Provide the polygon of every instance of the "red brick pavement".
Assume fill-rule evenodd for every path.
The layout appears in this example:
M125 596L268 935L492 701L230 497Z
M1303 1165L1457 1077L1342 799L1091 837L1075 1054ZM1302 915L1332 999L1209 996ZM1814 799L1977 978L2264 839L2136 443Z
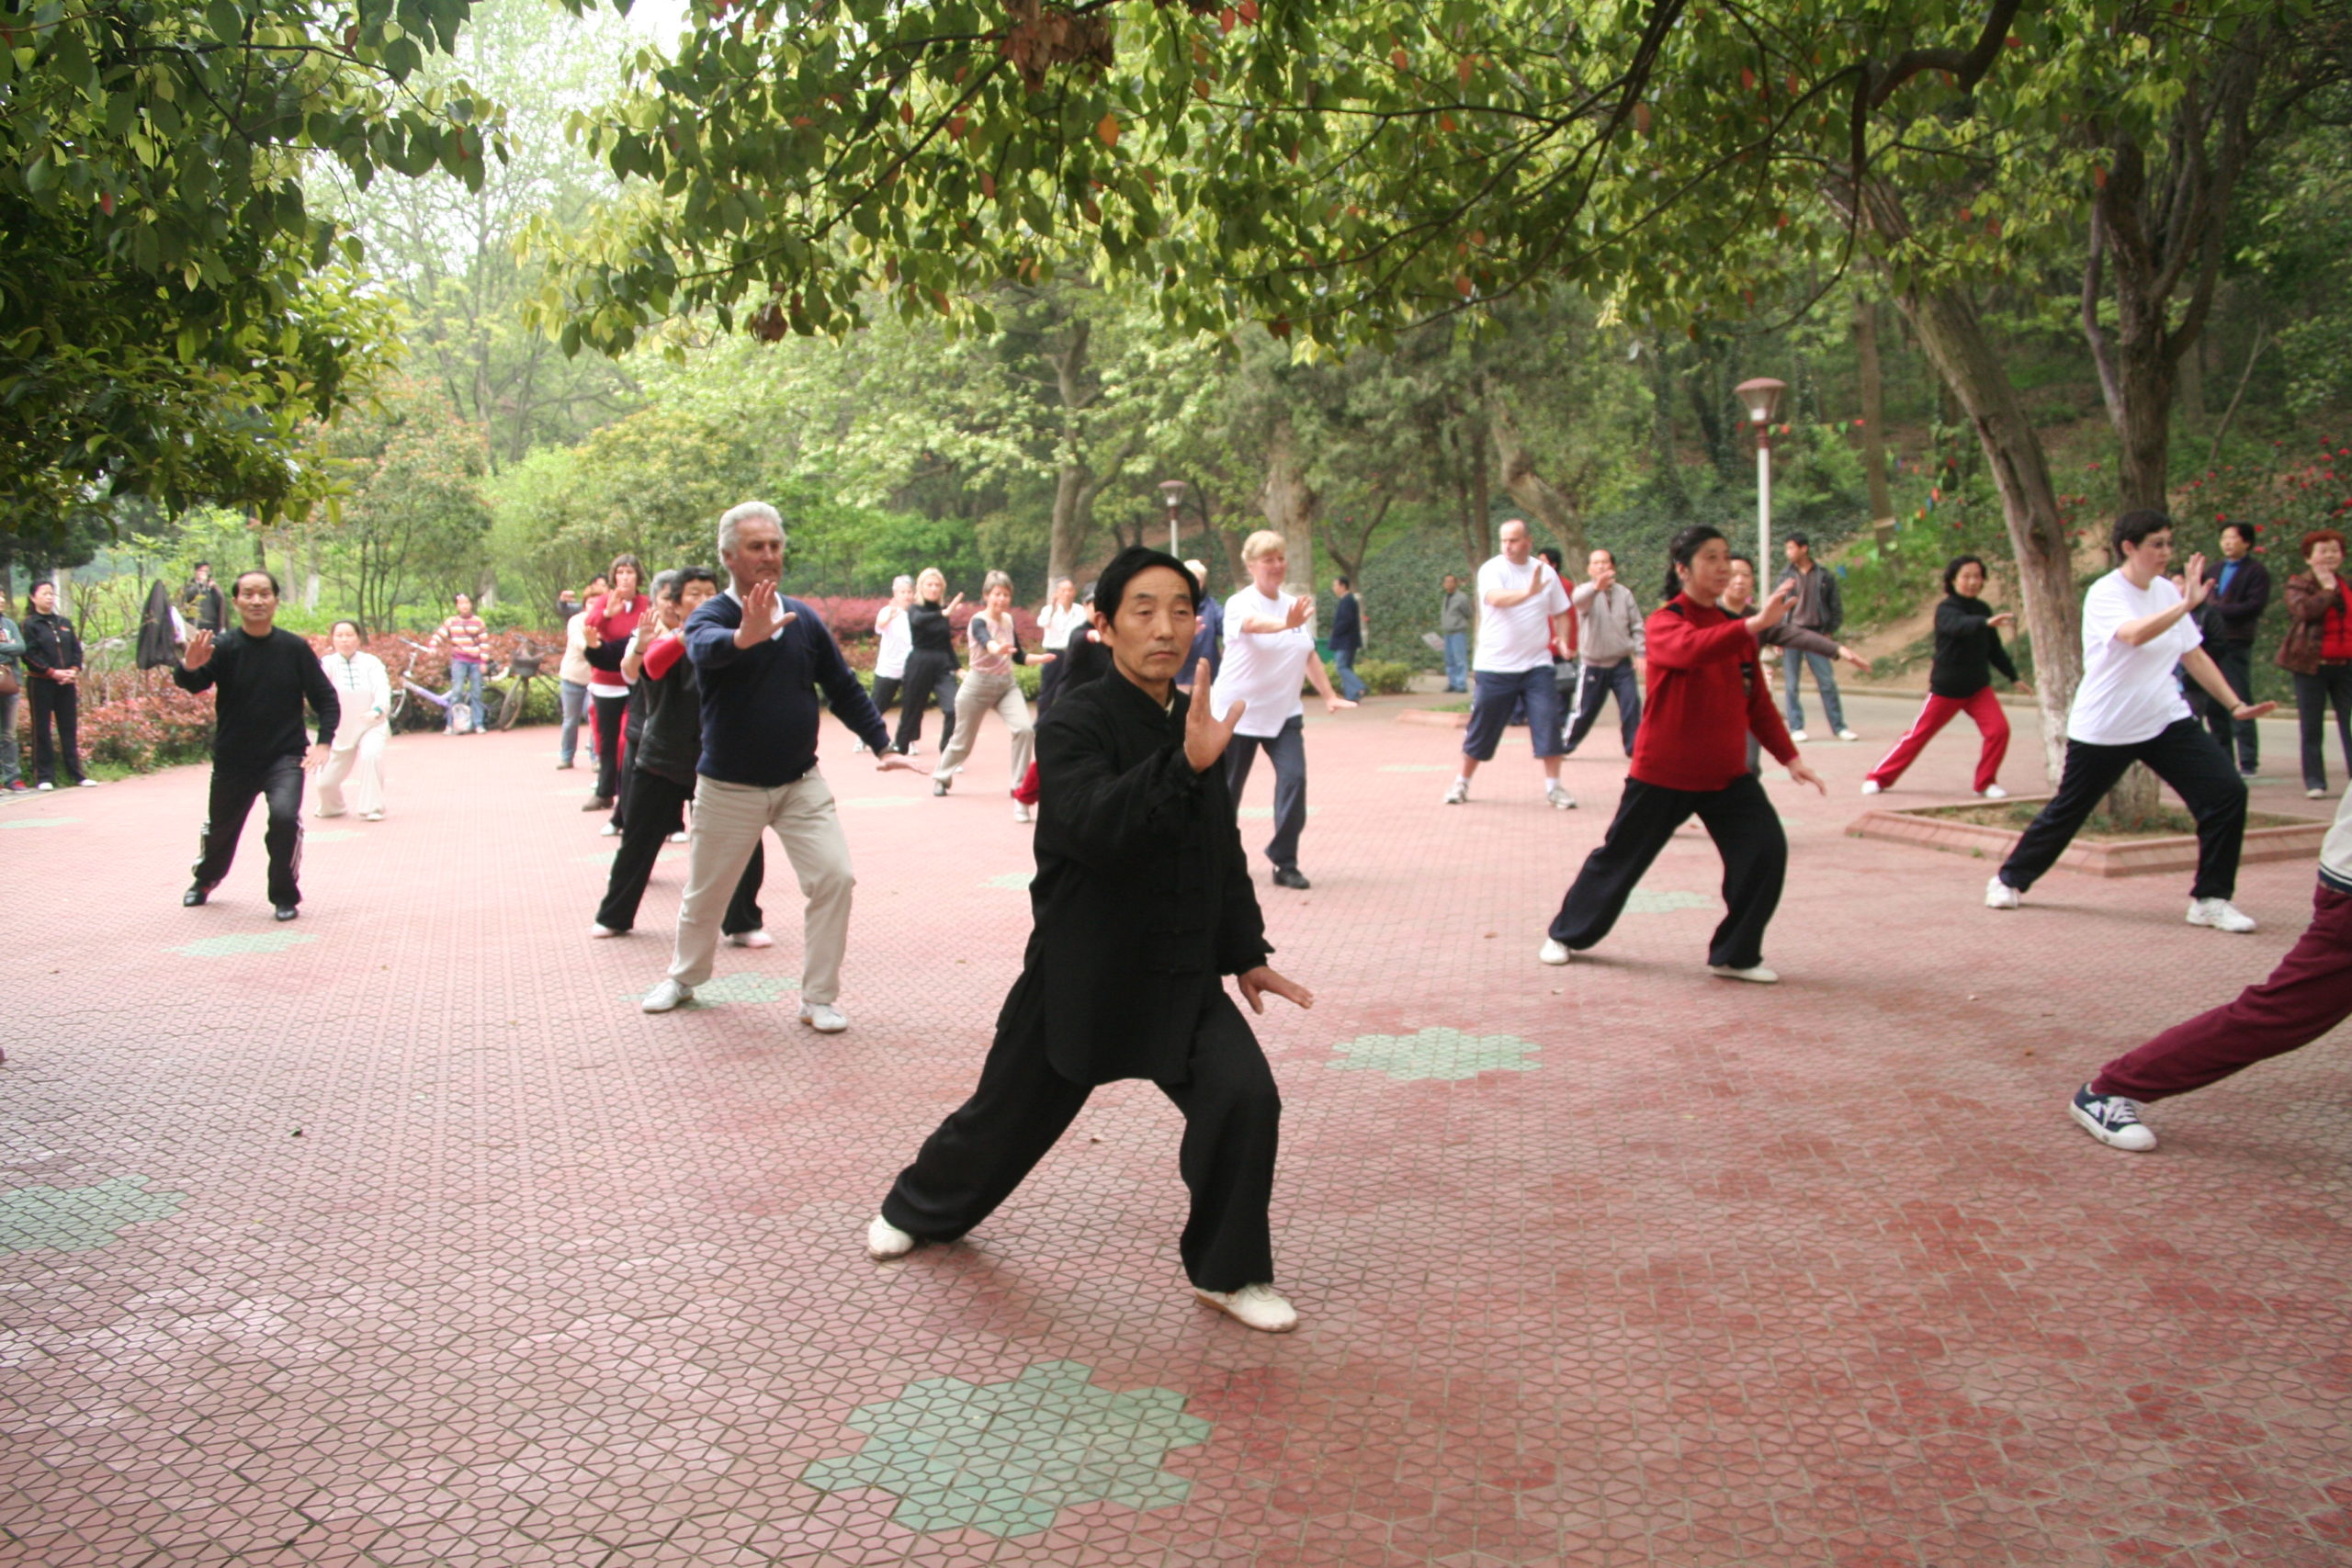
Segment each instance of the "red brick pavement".
M2309 868L2250 867L2239 900L2266 923L2246 939L2185 927L2186 879L2049 878L2016 915L1980 908L1985 863L1844 839L1874 745L1808 748L1836 792L1825 802L1776 777L1795 863L1768 951L1777 989L1715 982L1702 968L1717 862L1690 834L1651 874L1656 907L1565 972L1533 964L1545 920L1614 802L1619 764L1572 759L1577 813L1544 809L1524 752L1506 750L1464 808L1439 807L1457 739L1373 706L1310 728L1309 894L1261 887L1279 964L1321 998L1261 1024L1288 1105L1275 1225L1283 1281L1306 1315L1295 1337L1258 1337L1194 1305L1175 1266L1177 1119L1148 1085L1105 1089L1036 1176L971 1242L876 1269L858 1237L894 1169L970 1084L1025 934L1026 838L997 789L998 728L950 799L825 747L861 878L839 1038L796 1025L797 903L777 861L771 952L721 951L735 1000L651 1019L631 1000L662 974L683 861L665 861L633 939L585 941L606 849L540 733L395 742L387 822L312 824L299 924L266 919L257 829L211 908L178 908L203 794L198 769L0 807L17 938L6 952L0 1264L0 1560L42 1564L351 1563L1890 1564L2337 1564L2352 1559L2352 1211L2340 1040L2156 1111L2156 1155L2107 1151L2068 1123L2064 1097L2109 1055L2263 974L2303 924ZM870 1415L1059 1361L1082 1363L1100 1391L1169 1390L1208 1436L1159 1438L1181 1502L1120 1503L1091 1450L1042 1461L1075 1490L1042 1532L935 1527L888 1490L819 1491L813 1463L886 1452ZM1332 1070L1341 1043L1434 1029L1488 1037L1494 1069L1454 1081ZM1006 1418L963 1433L965 1477L1057 1441ZM1973 740L1935 747L1890 804L1962 788ZM1875 739L1897 733L1908 705L1859 699L1853 715ZM279 951L206 956L208 938L302 938ZM945 1452L918 1419L910 1452ZM2259 804L2303 808L2277 781Z

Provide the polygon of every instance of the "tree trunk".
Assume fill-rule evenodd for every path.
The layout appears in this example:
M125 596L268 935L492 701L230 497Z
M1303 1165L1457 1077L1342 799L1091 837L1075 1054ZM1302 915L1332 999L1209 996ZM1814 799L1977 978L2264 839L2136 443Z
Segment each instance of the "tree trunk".
M1894 548L1894 520L1887 473L1882 369L1878 346L1876 301L1863 298L1856 303L1854 338L1859 363L1863 433L1863 458L1871 515L1877 547L1883 555Z
M1316 527L1320 497L1306 479L1295 448L1295 434L1287 416L1280 416L1269 442L1266 477L1258 499L1270 526L1283 535L1293 581L1305 583L1312 581Z
M1555 536L1571 559L1581 560L1589 547L1577 504L1541 473L1517 423L1515 413L1502 398L1492 399L1490 426L1502 485L1518 506Z
M1061 349L1046 356L1055 374L1064 412L1054 506L1049 533L1047 582L1072 574L1083 541L1092 497L1088 488L1090 472L1083 460L1079 412L1087 399L1083 375L1091 323L1082 317L1072 321Z

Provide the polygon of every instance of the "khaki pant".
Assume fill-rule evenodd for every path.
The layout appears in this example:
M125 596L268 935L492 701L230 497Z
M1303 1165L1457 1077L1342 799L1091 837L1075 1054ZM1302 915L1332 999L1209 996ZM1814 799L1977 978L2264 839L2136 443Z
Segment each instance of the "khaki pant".
M1026 774L1034 747L1034 732L1026 703L1012 673L966 672L956 699L954 732L932 775L935 782L948 779L960 772L977 735L982 715L992 709L1003 719L1012 735L1011 787L1017 788Z
M763 829L773 829L781 842L806 899L801 996L806 1005L831 1004L838 998L854 881L849 853L830 787L814 769L794 783L773 789L730 784L702 776L697 781L687 880L679 917L670 978L691 989L709 980L725 911Z

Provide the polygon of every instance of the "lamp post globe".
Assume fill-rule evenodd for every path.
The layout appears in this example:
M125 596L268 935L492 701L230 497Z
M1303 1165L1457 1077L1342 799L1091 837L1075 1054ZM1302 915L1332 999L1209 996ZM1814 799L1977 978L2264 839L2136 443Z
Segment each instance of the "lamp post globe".
M1767 581L1776 570L1770 552L1770 464L1769 437L1770 425L1787 384L1770 378L1755 378L1740 383L1734 389L1756 433L1758 468L1758 581Z
M1169 554L1182 559L1180 545L1181 523L1180 509L1183 494L1188 487L1185 481L1178 479L1162 480L1157 487L1164 499L1170 530Z

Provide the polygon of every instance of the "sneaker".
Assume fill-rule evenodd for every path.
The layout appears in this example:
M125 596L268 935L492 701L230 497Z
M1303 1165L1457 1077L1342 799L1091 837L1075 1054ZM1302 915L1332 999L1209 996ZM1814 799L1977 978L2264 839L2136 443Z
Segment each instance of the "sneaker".
M582 813L591 813L610 810L614 804L613 798L598 795L592 795L579 807Z
M1539 962L1548 965L1566 965L1571 962L1573 953L1558 941L1547 939L1538 952Z
M1853 731L1849 728L1840 728L1834 732L1837 739L1842 742L1853 743L1860 739L1857 732Z
M1577 804L1573 796L1563 786L1554 784L1547 786L1544 796L1547 804L1556 810L1574 810Z
M693 988L665 976L646 996L640 1003L641 1010L650 1013L666 1012L693 1000Z
M1250 1328L1270 1333L1288 1333L1297 1328L1298 1317L1295 1309L1271 1283L1253 1283L1228 1293L1195 1288L1196 1299L1224 1313Z
M1458 777L1448 788L1443 797L1442 803L1448 805L1464 804L1467 799L1469 782L1466 778Z
M1802 744L1805 743L1809 739L1805 730L1802 728L1792 728L1790 733L1790 739L1793 743Z
M831 1004L806 1003L800 1008L799 1020L816 1032L830 1034L844 1032L849 1026L849 1021L842 1011Z
M35 786L38 792L49 792L54 789L54 784L48 782L41 782ZM2315 795L2320 792L2311 792Z
M746 931L728 934L725 938L726 944L736 947L750 949L765 949L775 946L775 938L763 928Z
M611 928L600 923L592 923L589 934L592 940L599 940L619 938L628 934L628 929Z
M668 835L667 841L673 844L683 844L690 841L690 834L683 829Z
M2021 891L2007 886L1996 873L1988 882L1984 900L1986 908L1996 909L2016 909L2021 907Z
M2257 923L2225 898L2192 899L2186 918L2187 923L2240 934L2251 932L2257 929Z
M274 919L279 923L289 922L299 918L300 911L297 906L289 904L274 907Z
M1883 793L1883 787L1877 781L1866 779L1860 786L1860 793L1866 796L1876 795Z
M910 758L920 755L922 751L922 744L918 741L910 744L904 748L902 754Z
M362 820L369 822L381 822L385 817L385 813L380 810L374 810L363 814Z
M2007 799L2009 793L1997 784L1994 784L1978 792L1979 795L1986 800L1996 801Z
M616 824L607 821L600 830L600 836L606 837L616 837L620 835L622 830Z
M2240 771L2241 777L2249 781L2259 777L2258 767L2242 767Z
M2307 787L2304 793L2307 799L2322 799L2326 797L2326 791L2322 787ZM43 789L49 789L50 785L45 784L39 786Z
M1013 808L1013 820L1017 823L1029 823L1033 821L1033 816L1030 807L1024 803L1015 802Z
M865 1236L865 1247L868 1257L875 1261L888 1261L907 1255L921 1244L919 1238L894 1226L878 1213L870 1223Z
M2098 1139L2111 1146L2132 1152L2146 1152L2156 1147L2155 1134L2140 1121L2138 1102L2122 1096L2097 1096L2087 1083L2073 1098L2069 1110L2074 1120Z
M867 753L868 748L864 741L859 740L853 747L853 755L862 755Z
M1776 972L1760 964L1744 968L1712 964L1709 968L1711 974L1718 977L1758 984L1777 984L1779 977Z
M933 777L933 797L944 796L949 794L952 781L947 777Z
M575 761L571 759L560 759L555 766L558 771L570 771L574 769Z
M203 906L208 902L210 888L201 884L194 884L183 895L183 907L191 908Z
M1311 886L1309 880L1295 867L1278 867L1273 874L1272 880L1277 886L1296 890L1307 890Z

